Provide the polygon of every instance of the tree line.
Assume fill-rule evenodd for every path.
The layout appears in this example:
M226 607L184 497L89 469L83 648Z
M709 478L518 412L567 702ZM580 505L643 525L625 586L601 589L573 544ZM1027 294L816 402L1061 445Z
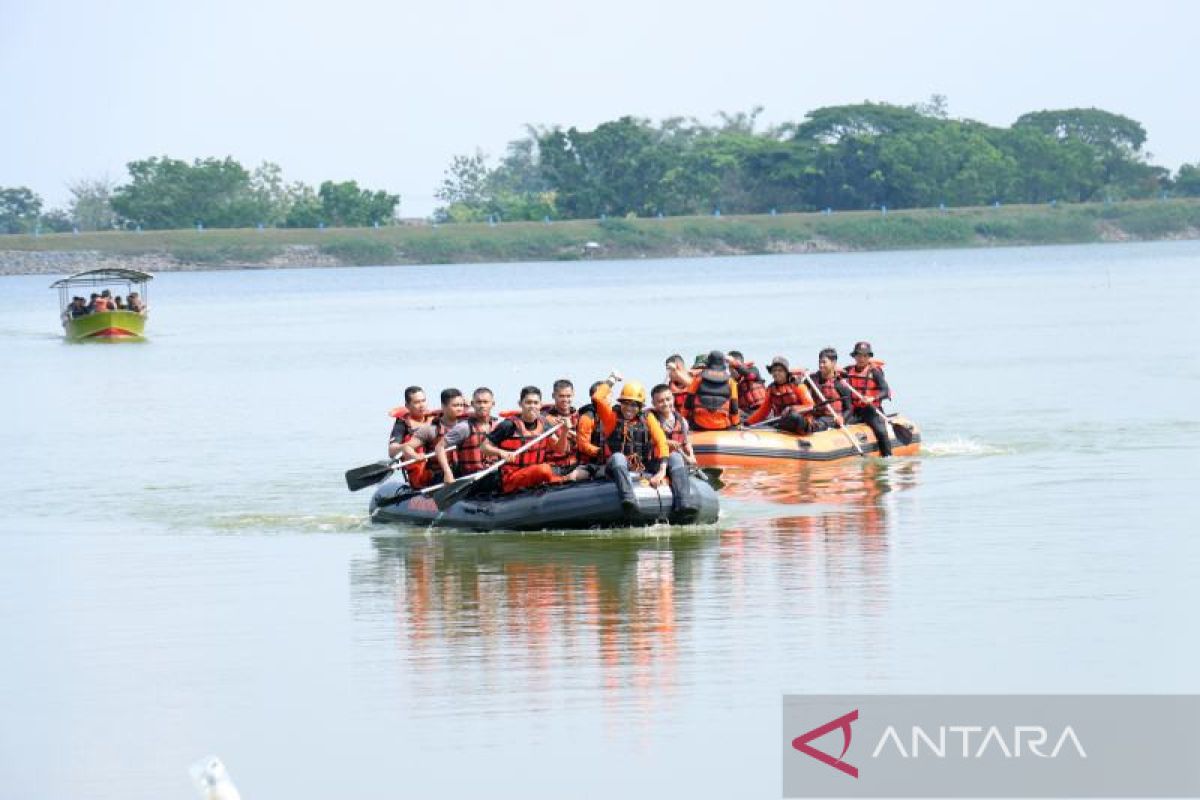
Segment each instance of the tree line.
M1024 113L1008 128L948 116L945 98L935 94L928 102L905 106L871 102L814 109L801 120L758 131L760 108L733 114L718 112L716 125L689 118L670 118L658 122L627 116L588 129L529 126L494 165L480 152L454 157L436 194L442 204L434 214L439 221L582 219L603 217L844 210L1137 199L1161 195L1200 196L1200 163L1182 165L1175 175L1153 163L1144 148L1147 133L1139 121L1094 107ZM189 163L163 156L128 163L128 181L82 180L71 183L68 208L44 211L41 199L27 187L0 188L0 232L217 227L346 227L388 224L396 219L400 196L362 188L354 181L325 181L316 189L301 182L286 183L279 166L268 161L250 171L232 158L204 158Z
M493 219L524 220L729 213L744 214L832 209L847 210L1137 199L1165 193L1200 197L1200 164L1184 164L1175 176L1150 162L1143 125L1127 117L1092 107L1024 113L1009 127L995 127L971 120L949 118L944 97L934 95L929 102L907 106L871 102L818 108L800 120L756 131L761 106L748 113L718 113L719 123L707 126L693 118L670 118L657 123L625 115L586 131L573 127L528 128L525 136L508 144L505 154L493 167L481 152L455 157L436 196L443 202L436 215L447 222Z
M44 210L41 198L26 187L0 188L0 233L28 233L36 230L51 231L131 229L161 230L193 227L240 228L257 226L305 228L369 226L394 222L400 201L399 195L360 188L356 181L323 181L317 189L300 181L286 183L280 167L268 161L251 171L232 158L204 158L188 162L163 156L128 163L129 181L119 185L105 179L82 179L67 185L72 198L65 209Z

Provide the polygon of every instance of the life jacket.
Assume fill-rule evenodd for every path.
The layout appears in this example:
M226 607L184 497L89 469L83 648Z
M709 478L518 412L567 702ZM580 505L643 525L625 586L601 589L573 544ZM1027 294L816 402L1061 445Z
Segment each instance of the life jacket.
M770 410L773 415L781 414L789 407L806 405L805 398L800 385L793 380L789 380L786 384L780 385L774 382L767 387L766 391L771 405Z
M682 414L676 413L673 418L675 423L673 427L669 428L660 418L659 422L669 442L674 442L682 445L686 443L689 430L688 424L686 419Z
M573 447L561 454L553 453L547 453L546 461L558 465L565 464L576 460L576 454ZM550 425L556 424L564 419L557 411L553 405L549 405L542 408L542 415ZM564 418L568 419L572 430L578 425L579 411L572 407L569 414Z
M668 384L673 396L673 400L675 411L680 414L684 413L690 383L677 384L673 379Z
M629 459L631 469L641 470L653 455L652 441L647 421L647 414L652 412L642 411L632 420L628 420L618 411L615 428L607 437L605 441L606 457L616 453L622 453Z
M882 376L882 371L874 361L861 373L856 372L853 366L846 368L844 372L845 379L854 390L865 397L873 397L877 395L880 389L879 376ZM871 404L862 402L856 397L851 401L854 409L864 408Z
M498 444L499 449L513 451L520 449L530 441L543 433L549 426L545 418L539 414L533 431L526 431L524 421L520 418L512 418L513 432L509 437ZM501 468L502 478L522 468L546 462L545 454L550 437L542 440L518 456L515 461L505 463Z
M111 310L111 305L108 299L103 297L97 297L94 303L94 312L101 312Z
M820 397L814 398L814 410L808 415L813 418L830 417L835 413L844 414L845 410L842 406L841 396L837 388L837 382L840 378L836 371L829 379L824 379L819 370L810 376L813 383L820 392ZM822 400L827 402L820 404Z
M594 422L589 442L599 453L594 456L588 456L576 448L576 454L581 463L601 463L604 454L605 440L602 423L593 404L587 404L579 409L577 413L577 421L585 416L591 418Z
M698 428L710 430L723 430L737 423L733 411L733 397L729 384L731 379L728 370L719 370L705 369L700 372L698 382L692 383L697 387L694 393L688 394L687 409L691 412L692 420Z
M456 455L458 468L456 472L466 475L478 472L494 463L496 458L483 456L481 445L497 422L496 418L490 418L484 423L472 417L467 420L469 428L468 436L457 446L456 452L447 455Z
M751 361L742 365L744 372L739 370L737 381L738 385L739 405L747 411L754 411L767 399L767 388L758 369Z

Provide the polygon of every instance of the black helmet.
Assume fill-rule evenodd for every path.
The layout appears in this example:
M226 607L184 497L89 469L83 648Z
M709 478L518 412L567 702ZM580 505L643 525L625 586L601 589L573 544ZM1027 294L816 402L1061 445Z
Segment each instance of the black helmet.
M718 350L713 350L708 354L706 364L707 368L712 369L720 369L726 367L726 358L723 352Z
M869 356L874 356L871 345L868 341L858 341L851 352L852 357L862 354Z

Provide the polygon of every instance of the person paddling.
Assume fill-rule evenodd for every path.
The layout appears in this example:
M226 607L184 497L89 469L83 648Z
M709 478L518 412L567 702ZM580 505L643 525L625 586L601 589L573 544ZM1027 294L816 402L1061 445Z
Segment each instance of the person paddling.
M421 387L413 385L406 388L404 392L404 405L393 409L389 413L395 420L390 434L388 448L388 456L393 459L400 454L403 445L417 428L427 423L430 419L427 409L426 395Z
M880 407L881 402L891 396L890 390L881 367L873 361L874 354L870 343L866 341L858 341L851 353L855 360L855 365L847 367L844 374L846 381L856 394L852 402L852 409L848 422L855 423L859 422L867 424L874 434L878 443L880 455L887 458L891 455L892 449L886 423Z
M488 387L479 387L472 393L471 414L447 429L445 435L436 445L439 464L446 449L455 448L457 464L454 468L454 477L447 477L443 480L452 480L457 477L473 474L496 462L496 458L485 456L482 451L482 444L487 435L491 432L497 421L492 412L494 405L494 394Z
M718 350L713 350L706 358L704 369L692 380L685 403L686 412L695 428L701 430L724 430L738 425L740 420L737 383L730 375L724 354Z
M552 427L541 413L542 398L540 389L534 386L525 386L520 393L520 415L511 419L504 419L496 425L480 447L484 455L501 459L505 462L499 471L501 492L509 493L541 485L574 481L574 475L560 476L546 460L550 452L562 453L569 447L569 440L564 427L548 438L542 439L521 454L516 452Z
M837 366L837 351L831 347L826 347L819 352L819 370L806 376L817 393L815 405L809 415L810 430L814 432L842 426L852 404L852 396Z
M766 390L766 399L754 414L747 420L747 424L752 426L772 417L776 418L775 427L781 430L796 433L811 433L807 415L813 408L813 401L807 389L796 381L790 370L790 364L784 356L775 356L768 367L773 380Z
M699 508L691 490L690 478L681 453L671 451L666 437L655 414L644 412L646 394L644 386L636 381L625 382L618 399L618 411L614 411L609 402L613 385L623 379L614 371L596 390L592 398L597 413L606 431L605 451L608 455L604 474L616 483L625 514L636 514L638 506L630 472L648 472L650 486L658 487L668 478L672 491L672 516L683 522L695 516Z
M458 388L446 388L441 393L441 414L415 430L402 446L402 453L405 460L415 459L426 454L436 454L436 460L428 458L416 462L405 468L411 486L416 489L422 489L434 484L452 480L456 477L453 468L457 463L457 451L450 452L440 445L447 431L458 423L459 419L465 417L467 409L466 400Z

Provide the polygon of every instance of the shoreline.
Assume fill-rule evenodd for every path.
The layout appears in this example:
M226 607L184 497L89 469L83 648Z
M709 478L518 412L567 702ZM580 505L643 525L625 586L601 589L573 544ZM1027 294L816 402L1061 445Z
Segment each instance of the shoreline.
M0 275L66 274L98 267L129 267L154 273L235 269L274 269L454 263L565 261L852 252L1200 239L1200 198L1089 204L782 214L777 215L640 218L487 224L403 224L376 229L225 229L0 236Z

